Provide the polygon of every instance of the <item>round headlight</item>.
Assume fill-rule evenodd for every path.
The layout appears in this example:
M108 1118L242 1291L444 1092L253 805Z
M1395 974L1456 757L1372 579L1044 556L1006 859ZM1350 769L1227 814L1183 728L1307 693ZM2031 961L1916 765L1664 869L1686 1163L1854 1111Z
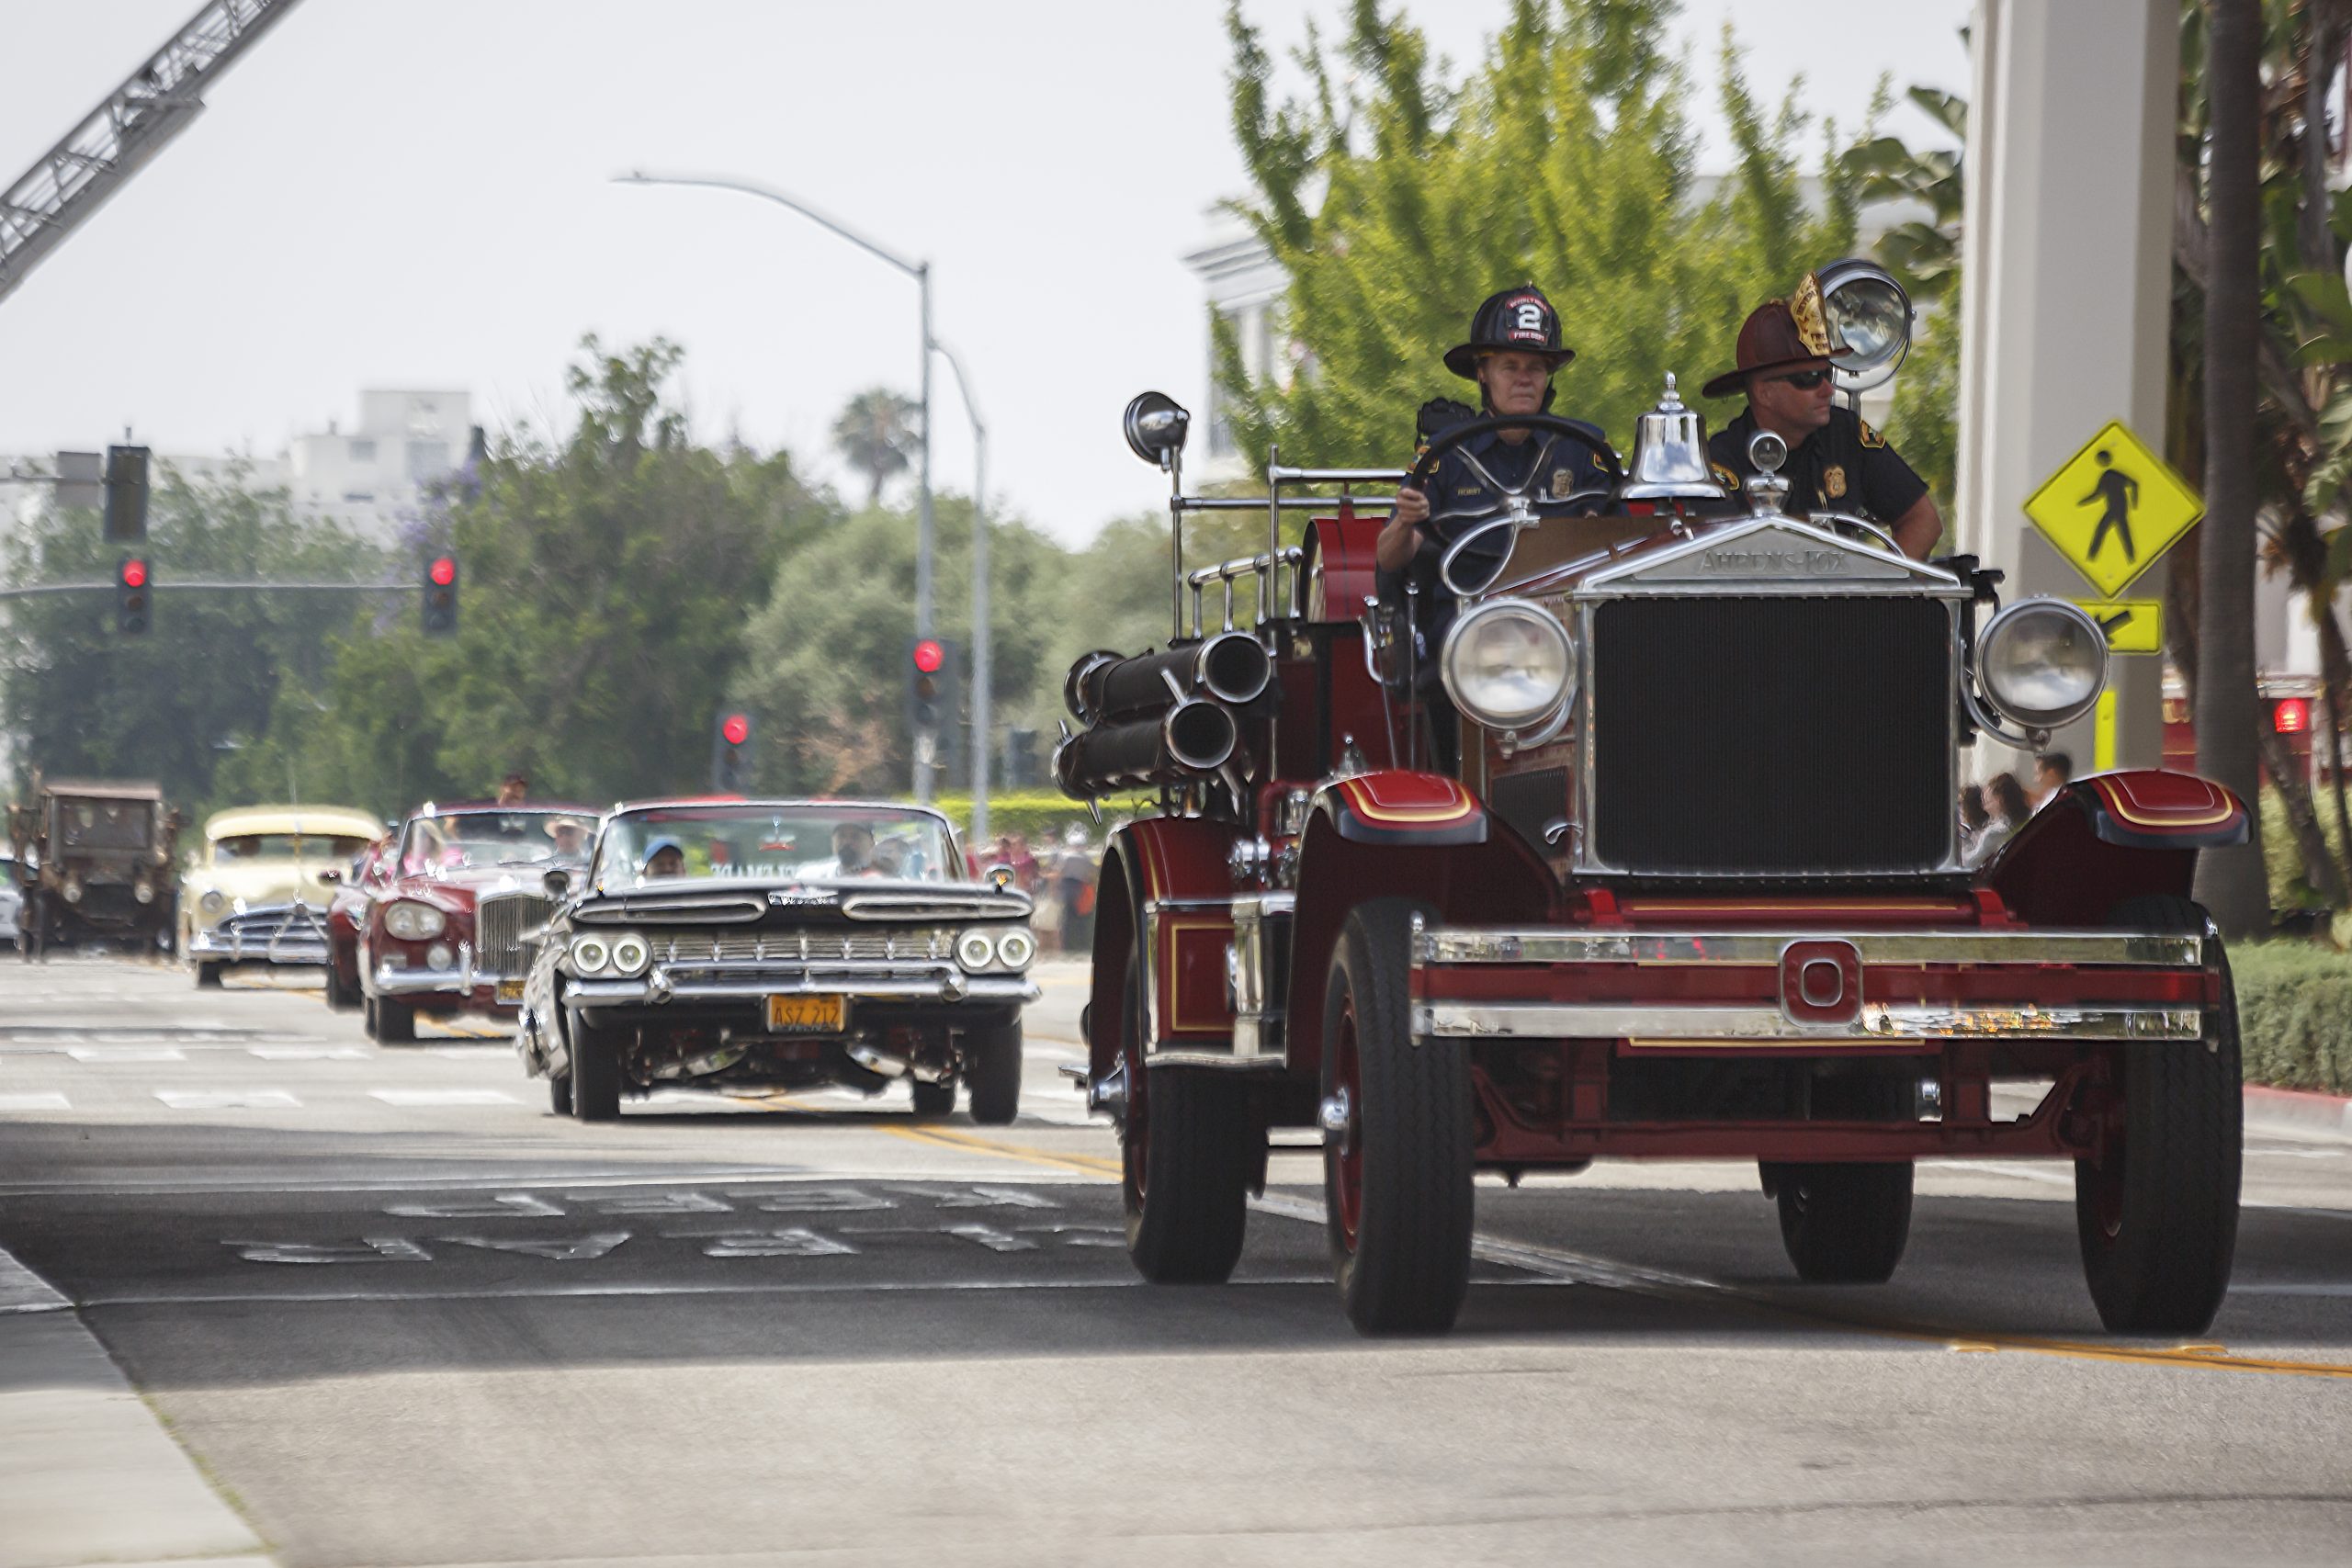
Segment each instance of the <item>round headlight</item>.
M63 896L69 904L78 904L84 897L85 887L77 875L67 879L63 888Z
M634 976L643 973L650 963L650 948L645 939L634 933L626 933L614 940L610 948L609 961L614 971L625 976Z
M134 896L137 902L142 906L152 903L155 896L153 886L142 877L134 884Z
M444 912L432 905L413 900L402 900L392 903L387 908L384 918L384 928L390 936L406 941L425 940L441 934L447 925Z
M436 971L445 971L452 967L455 960L451 950L445 944L436 942L426 951L426 962L428 968Z
M1003 966L1018 971L1025 968L1035 955L1036 944L1033 935L1025 929L1015 928L1002 933L996 942L997 959Z
M963 933L956 943L956 955L958 964L967 971L977 971L989 967L995 959L996 946L989 931L973 929Z
M198 901L201 910L208 915L217 914L226 907L226 898L219 890L210 890L204 893Z
M1564 627L1551 613L1525 601L1498 598L1464 611L1445 637L1441 665L1443 682L1458 709L1491 728L1530 728L1555 712L1571 694L1575 671L1575 651Z
M1978 637L1975 663L1978 682L1984 694L2006 717L2033 728L2052 728L2078 718L2092 708L2105 685L2109 658L2105 633L2085 611L2066 601L2036 598L2018 601L1996 614Z
M582 975L592 975L604 971L610 960L612 952L603 938L592 935L582 935L574 938L570 947L569 955L573 968Z

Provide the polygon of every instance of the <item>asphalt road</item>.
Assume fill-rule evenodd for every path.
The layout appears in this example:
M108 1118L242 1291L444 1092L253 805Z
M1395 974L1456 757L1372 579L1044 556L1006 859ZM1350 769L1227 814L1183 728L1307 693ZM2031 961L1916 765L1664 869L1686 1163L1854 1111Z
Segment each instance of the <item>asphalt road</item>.
M1176 1290L1138 1284L1121 1251L1114 1145L1052 1069L1074 1057L1080 972L1048 968L1031 1030L1024 1117L1009 1130L911 1121L901 1100L798 1095L783 1103L632 1102L616 1125L554 1118L502 1040L455 1034L380 1049L311 991L238 977L211 993L166 967L70 959L0 968L0 1246L63 1292L211 1479L287 1564L694 1563L2344 1562L2352 1544L2352 1145L2254 1136L2235 1289L2207 1344L2115 1340L2101 1335L2078 1276L2067 1171L2031 1164L1926 1168L1909 1257L1890 1286L1836 1290L1794 1284L1750 1167L1629 1166L1479 1193L1480 1262L1459 1332L1442 1341L1366 1343L1347 1328L1328 1279L1313 1147L1280 1155L1233 1286Z

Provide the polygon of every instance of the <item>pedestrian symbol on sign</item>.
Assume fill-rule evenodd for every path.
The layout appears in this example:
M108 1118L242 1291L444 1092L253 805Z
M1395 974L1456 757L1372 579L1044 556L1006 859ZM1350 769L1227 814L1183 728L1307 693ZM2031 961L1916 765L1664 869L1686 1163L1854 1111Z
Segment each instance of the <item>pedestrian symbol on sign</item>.
M2083 498L2083 506L2103 501L2105 508L2095 531L2087 553L2089 558L2097 560L2110 529L2118 532L2125 561L2136 560L2130 525L2130 510L2139 501L2139 482L2122 469L2112 467L2112 453L2102 447L2095 456L2101 471L2091 493Z

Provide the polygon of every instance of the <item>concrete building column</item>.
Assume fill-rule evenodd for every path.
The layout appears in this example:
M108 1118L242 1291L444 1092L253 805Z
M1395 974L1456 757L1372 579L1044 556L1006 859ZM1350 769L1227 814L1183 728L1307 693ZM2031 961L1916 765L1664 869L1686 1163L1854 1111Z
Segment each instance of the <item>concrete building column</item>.
M1971 27L1974 76L1969 113L1956 529L1961 548L2007 572L2003 601L2031 593L2090 600L2097 592L2039 534L2023 513L2023 502L2109 419L2122 419L2153 451L2164 450L2169 355L2170 249L2179 42L2178 0L1978 0ZM2161 659L2139 655L2114 660L2113 766L2157 766L2162 757ZM2051 742L2088 773L2099 758L2097 717L2068 727ZM2006 746L1980 738L1974 770L1984 776L2024 761ZM2132 599L2162 599L2167 565L2161 560L2125 592Z

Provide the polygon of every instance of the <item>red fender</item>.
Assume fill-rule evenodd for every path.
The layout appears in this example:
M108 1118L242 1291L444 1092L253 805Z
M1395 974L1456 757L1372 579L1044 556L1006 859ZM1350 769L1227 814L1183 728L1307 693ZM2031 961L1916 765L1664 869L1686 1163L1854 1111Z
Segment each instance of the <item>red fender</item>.
M2246 807L2229 789L2196 775L2156 770L2127 770L2069 782L2020 828L1986 868L1982 878L2018 917L2037 924L2087 925L2101 923L2124 898L2151 895L2189 896L2199 850L2245 843L2250 831Z
M1162 818L1139 820L1114 836L1098 885L1088 1033L1090 1066L1098 1078L1114 1067L1126 955L1139 939L1145 945L1149 1005L1159 1041L1229 1043L1233 1025L1227 995L1226 950L1231 940L1232 846L1243 830L1235 825L1198 818Z
M1449 923L1549 924L1565 920L1561 886L1548 867L1516 832L1487 833L1484 807L1455 781L1437 775L1390 773L1365 777L1446 785L1468 812L1451 820L1367 817L1358 807L1366 796L1348 789L1363 779L1344 780L1320 792L1302 839L1294 919L1285 1031L1287 1063L1294 1075L1319 1074L1325 991L1331 957L1347 915L1357 904L1379 897L1408 897L1428 903ZM1382 798L1396 811L1407 795L1391 789Z
M1487 814L1482 803L1460 782L1444 774L1402 770L1383 770L1341 779L1316 793L1312 811L1329 819L1341 838L1353 842L1401 846L1474 845L1486 843L1488 836Z

